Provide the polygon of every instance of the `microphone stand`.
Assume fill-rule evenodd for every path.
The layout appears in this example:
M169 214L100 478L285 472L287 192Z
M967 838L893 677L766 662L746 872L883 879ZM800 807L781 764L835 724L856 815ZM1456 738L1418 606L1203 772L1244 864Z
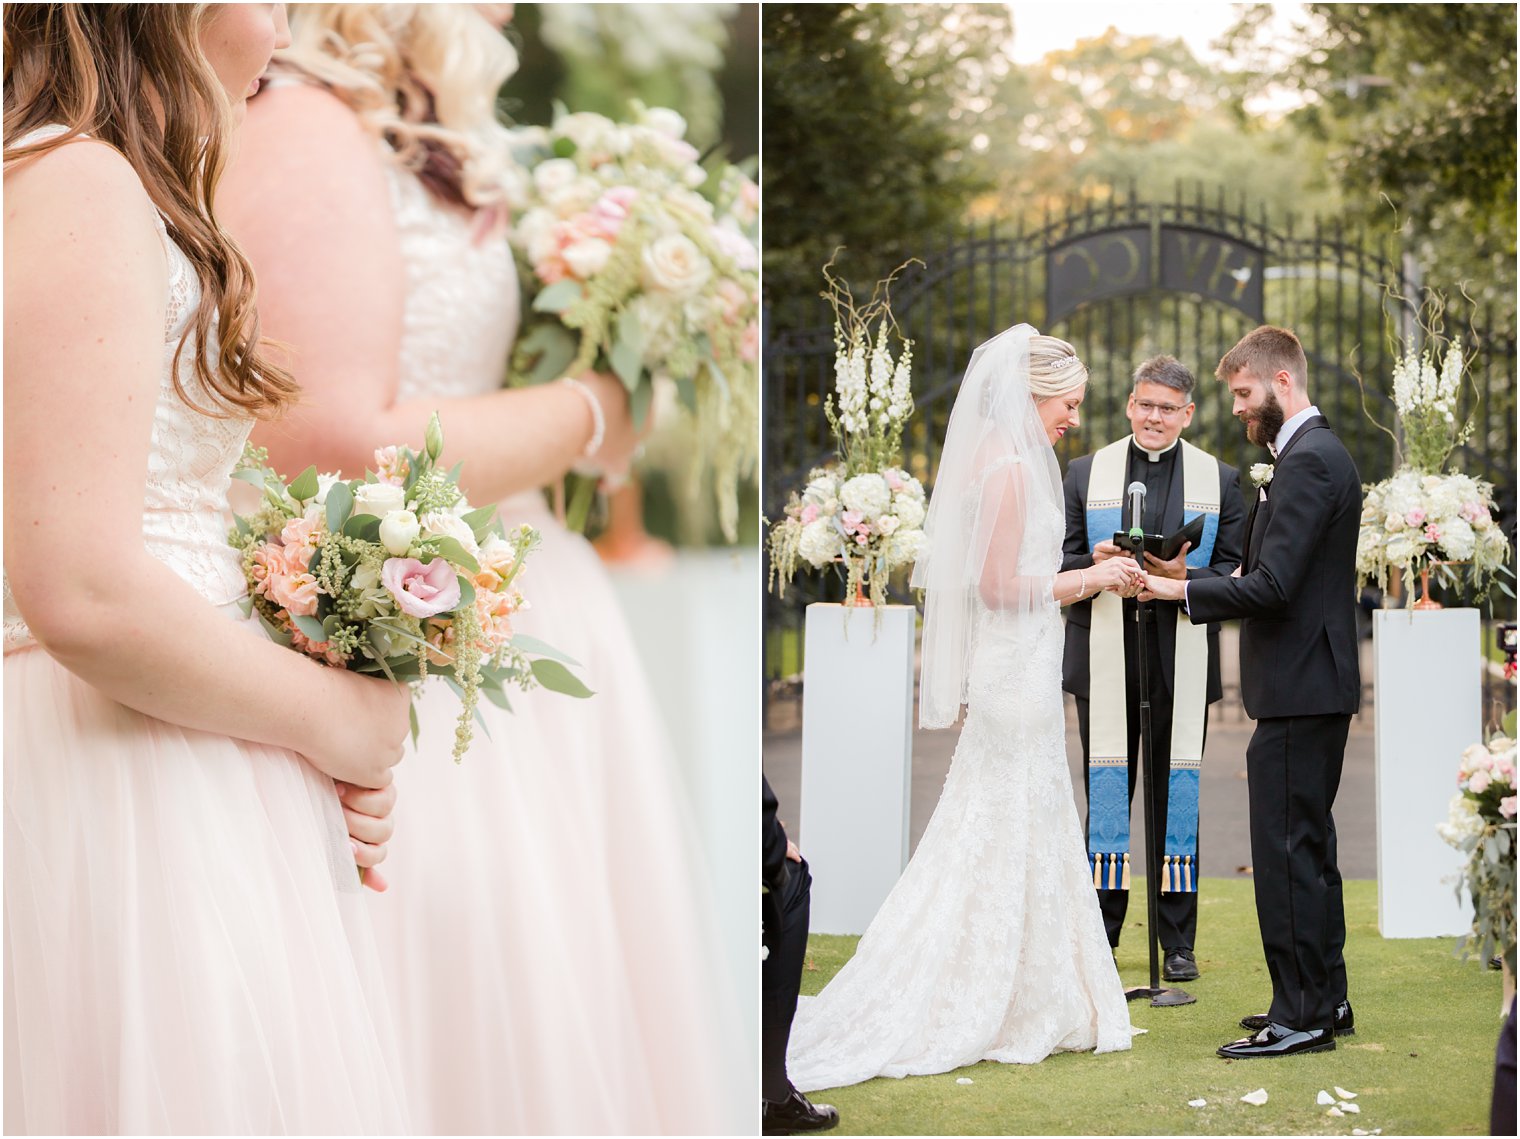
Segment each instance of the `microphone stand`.
M1140 693L1139 721L1141 770L1146 841L1145 846L1148 918L1149 986L1126 990L1126 1000L1149 998L1152 1007L1170 1007L1194 1003L1197 998L1181 989L1161 987L1159 972L1159 923L1160 861L1154 821L1154 760L1148 667L1148 648L1145 617L1151 610L1151 603L1136 599L1138 675ZM1137 565L1144 573L1144 535L1138 496L1133 496L1132 525L1129 532Z

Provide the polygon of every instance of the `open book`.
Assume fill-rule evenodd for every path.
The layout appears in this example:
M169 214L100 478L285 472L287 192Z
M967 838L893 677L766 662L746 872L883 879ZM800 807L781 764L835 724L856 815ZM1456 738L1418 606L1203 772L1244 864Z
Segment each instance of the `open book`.
M1185 543L1196 549L1202 538L1205 514L1200 513L1170 536L1144 534L1144 551L1157 557L1168 562L1176 557ZM1113 542L1121 548L1133 553L1135 544L1127 532L1115 532Z

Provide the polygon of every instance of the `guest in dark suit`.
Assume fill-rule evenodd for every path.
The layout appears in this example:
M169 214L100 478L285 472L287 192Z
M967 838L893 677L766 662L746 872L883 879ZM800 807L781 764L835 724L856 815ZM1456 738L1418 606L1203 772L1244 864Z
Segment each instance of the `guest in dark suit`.
M830 1130L839 1124L837 1109L825 1104L814 1104L792 1086L786 1071L787 1045L798 999L808 937L811 881L808 865L794 844L789 841L777 816L779 802L762 774L762 934L766 953L762 966L762 1134L781 1135Z
M1128 815L1138 779L1140 685L1136 620L1143 614L1150 622L1147 639L1153 754L1157 769L1152 827L1160 842L1167 834L1175 700L1191 701L1193 715L1206 719L1206 707L1222 698L1217 623L1206 627L1206 677L1187 694L1175 693L1178 604L1158 603L1140 609L1134 600L1105 599L1075 603L1067 609L1062 688L1075 696L1088 796L1089 840L1096 800L1106 794L1116 802L1096 806ZM1190 370L1171 356L1160 356L1143 362L1135 371L1127 411L1133 433L1104 451L1115 452L1114 473L1125 486L1139 480L1147 488L1141 520L1147 533L1173 534L1199 509L1185 509L1183 433L1195 411L1192 395L1196 382ZM1241 562L1245 512L1236 469L1212 457L1192 468L1216 483L1217 524L1209 529L1198 551L1190 545L1169 562L1146 554L1150 572L1180 580L1230 575ZM1199 976L1194 953L1198 906L1197 777L1177 779L1178 790L1192 801L1178 806L1192 818L1186 882L1160 894L1158 941L1164 953L1164 979L1183 982ZM1123 654L1122 682L1114 684L1113 700L1123 702L1126 732L1127 789L1116 779L1113 786L1094 785L1091 768L1090 693L1094 653ZM1095 454L1073 459L1065 479L1066 534L1061 570L1085 569L1110 558L1134 556L1112 543L1113 530L1092 519L1089 498ZM1130 896L1120 877L1121 888L1097 890L1110 945L1118 946ZM1122 605L1122 648L1112 622L1108 634L1113 644L1093 645L1093 604ZM1128 529L1129 516L1122 512L1120 529ZM1202 735L1195 737L1201 758Z
M1270 448L1276 463L1259 489L1246 526L1245 555L1240 575L1182 583L1152 574L1142 595L1182 601L1193 624L1241 618L1241 683L1244 708L1258 722L1247 752L1253 875L1261 937L1274 993L1269 1011L1241 1022L1256 1033L1218 1049L1225 1058L1249 1058L1334 1049L1334 1036L1353 1029L1343 954L1345 925L1332 812L1351 718L1359 708L1360 683L1357 640L1355 556L1362 500L1360 478L1349 454L1308 396L1306 355L1289 330L1265 326L1248 333L1221 361L1215 374L1226 384L1251 442Z

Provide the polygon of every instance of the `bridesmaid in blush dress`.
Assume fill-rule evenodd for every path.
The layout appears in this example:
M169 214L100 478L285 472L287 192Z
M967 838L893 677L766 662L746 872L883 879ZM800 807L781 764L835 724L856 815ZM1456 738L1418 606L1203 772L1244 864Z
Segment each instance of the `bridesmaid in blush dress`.
M383 855L392 765L402 757L407 698L396 686L327 668L272 643L238 605L245 591L238 555L226 544L228 479L255 417L273 415L295 394L292 379L261 354L248 267L208 209L229 136L274 48L289 42L282 5L9 5L5 6L4 509L4 1125L6 1133L403 1133L409 1130L369 927L335 779L343 780L366 864Z
M543 690L511 694L512 714L481 702L487 724L459 766L449 760L457 704L445 688L421 697L419 750L398 773L399 799L385 894L372 899L404 1046L411 1103L420 1127L439 1133L753 1132L754 1073L723 974L680 774L607 576L588 543L556 522L539 489L581 462L621 474L636 442L621 384L598 374L524 390L501 390L518 321L519 289L501 208L512 171L493 104L516 59L499 29L471 5L307 5L294 20L294 43L253 105L223 207L261 277L261 309L272 338L287 345L306 400L290 418L259 433L277 464L363 473L376 437L419 444L430 412L438 409L446 436L444 462L459 462L472 503L499 502L506 523L530 522L544 535L521 580L531 607L515 623L575 657L595 696L583 702Z

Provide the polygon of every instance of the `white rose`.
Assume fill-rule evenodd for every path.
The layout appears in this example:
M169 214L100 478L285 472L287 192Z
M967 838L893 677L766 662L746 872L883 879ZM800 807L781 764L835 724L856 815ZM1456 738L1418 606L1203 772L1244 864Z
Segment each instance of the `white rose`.
M890 508L892 499L891 491L883 477L878 474L868 473L855 476L844 483L840 491L840 498L847 510L859 512L869 519L875 519Z
M828 563L840 553L841 545L840 537L826 518L820 518L802 528L798 546L799 555L816 568L820 568Z
M717 247L734 262L736 268L741 271L749 271L758 267L758 256L754 243L744 235L726 226L717 226L712 233Z
M643 252L644 281L649 287L684 296L696 293L709 280L712 270L711 264L691 240L682 234L668 234L654 240Z
M416 516L411 510L397 510L388 514L382 519L379 530L379 540L390 554L399 557L405 555L419 535L420 525Z
M446 536L454 538L474 557L481 551L470 528L462 519L450 513L439 511L431 511L422 516L419 521L423 534L428 537ZM382 539L384 529L382 523Z
M1391 533L1402 530L1406 527L1405 519L1403 514L1389 511L1384 520L1384 526L1387 531Z
M597 114L588 112L581 112L564 115L553 124L555 131L572 141L578 149L594 151L608 141L608 136L616 129L609 119Z
M687 124L684 118L677 112L670 108L657 107L646 109L643 118L644 125L670 138L681 139L685 136Z
M362 484L355 493L354 515L374 515L382 518L394 512L405 509L405 493L402 487L384 483Z
M592 237L583 239L568 246L563 252L562 256L573 274L583 280L588 279L603 269L611 256L612 245L604 239Z
M553 158L542 162L535 167L532 175L535 186L541 195L548 198L574 183L580 176L579 169L571 159Z
M904 526L912 528L921 526L925 517L925 510L921 496L917 497L905 492L895 495L893 509L896 516Z
M897 530L900 524L900 519L896 516L891 514L887 514L880 517L876 522L876 528L881 534L889 536Z

